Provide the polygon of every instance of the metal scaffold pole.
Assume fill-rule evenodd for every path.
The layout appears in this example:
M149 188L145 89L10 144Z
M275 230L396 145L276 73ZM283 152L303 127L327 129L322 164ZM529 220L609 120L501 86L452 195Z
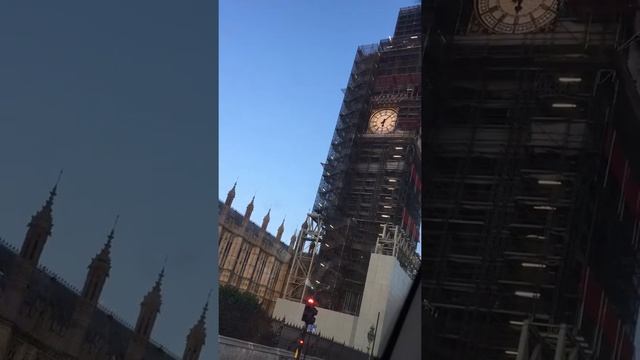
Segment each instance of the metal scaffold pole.
M300 231L293 247L294 251L293 257L284 292L284 298L298 302L302 302L307 292L307 287L311 286L310 279L316 255L318 253L325 231L323 221L319 214L313 212L308 214L306 219Z

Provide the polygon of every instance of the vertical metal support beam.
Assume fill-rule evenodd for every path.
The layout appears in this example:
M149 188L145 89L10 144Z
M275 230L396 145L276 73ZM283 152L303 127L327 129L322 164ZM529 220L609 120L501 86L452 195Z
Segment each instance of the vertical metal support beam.
M606 187L607 182L610 168L612 159L612 156L615 144L617 134L618 133L614 130L612 135L610 147L608 154L608 158L607 163L605 170L604 178L602 188Z
M394 229L394 240L393 245L392 256L397 257L398 257L398 247L401 240L401 237L400 228L397 224Z
M304 298L306 294L306 290L307 286L310 282L310 278L314 264L315 256L318 252L319 248L322 244L320 240L322 236L322 222L318 215L317 222L317 227L314 231L312 238L310 249L311 256L308 267L307 272L304 283L305 284L302 289L302 293L300 298L300 302L304 302Z
M547 359L542 359L542 344L540 343L538 343L533 350L530 358L528 359L531 360L545 360Z
M288 293L289 287L296 264L298 255L298 245L300 241L302 234L302 229L298 234L298 236L295 241L294 246L293 244L294 253L288 275L287 274L287 279L283 293L283 297L287 298L286 297Z
M625 195L626 185L629 173L629 165L628 160L625 160L625 165L623 175L619 201L618 206L619 221L622 221L624 213L625 205Z
M518 352L516 360L529 360L528 355L528 343L530 320L526 319L528 320L524 320L522 327L521 332L518 348Z
M561 324L556 345L554 360L563 360L564 358L565 348L567 329L567 325L565 324Z
M598 320L596 330L597 336L593 338L595 342L594 349L595 359L599 358L600 354L601 346L603 338L604 328L604 323L606 318L608 306L608 298L605 297L604 292L602 292L601 297L605 301L601 305L601 311Z
M586 299L589 284L590 272L590 267L587 267L585 272L584 287L582 295L581 303L576 327L579 331L581 329L582 325L583 318Z

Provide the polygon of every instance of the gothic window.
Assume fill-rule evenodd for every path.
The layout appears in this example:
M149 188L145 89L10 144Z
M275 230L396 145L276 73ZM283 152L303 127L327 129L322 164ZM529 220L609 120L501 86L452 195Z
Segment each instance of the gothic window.
M219 263L220 265L224 265L227 259L230 250L233 244L232 237L231 239L232 234L230 233L225 233L223 236L221 243L221 248L219 252Z
M276 261L273 266L268 283L268 289L273 289L276 285L277 278L278 278L281 265L281 263Z
M261 252L258 257L254 271L253 278L252 276L253 281L259 284L261 278L265 267L267 258L266 253L262 252Z
M226 243L228 240L228 235L229 233L225 231L223 231L220 235L218 245L219 257L220 257L222 249L225 247Z
M235 273L241 277L244 271L250 254L250 246L248 243L244 243L242 246L235 269Z

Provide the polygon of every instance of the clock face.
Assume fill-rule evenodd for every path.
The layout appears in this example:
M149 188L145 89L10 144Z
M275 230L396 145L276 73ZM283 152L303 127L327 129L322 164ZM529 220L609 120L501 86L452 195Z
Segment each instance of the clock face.
M380 109L373 112L370 118L369 124L369 128L372 133L381 134L386 134L390 133L395 129L397 122L397 111L393 109Z
M558 0L476 0L476 10L479 18L483 25L492 31L499 33L511 33L515 34L532 32L548 26L556 17L558 10Z

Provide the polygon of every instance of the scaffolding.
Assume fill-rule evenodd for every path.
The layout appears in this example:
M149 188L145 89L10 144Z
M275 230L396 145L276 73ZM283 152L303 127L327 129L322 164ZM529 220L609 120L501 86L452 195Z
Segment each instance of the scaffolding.
M375 250L376 241L385 224L400 226L410 238L414 251L419 238L420 210L420 154L419 143L421 119L420 109L421 95L420 81L421 37L419 5L400 10L394 36L375 44L358 47L347 87L343 91L345 95L322 174L313 210L323 217L327 229L318 256L321 265L314 268L313 281L316 285L316 295L330 309L352 314L358 314L366 278L369 258ZM397 126L392 133L378 134L369 131L369 118L373 111L390 108L398 114Z
M345 95L331 143L330 149L326 161L323 165L323 171L319 187L314 204L314 210L326 217L332 217L336 215L337 204L342 190L345 184L345 180L349 166L349 162L353 143L355 139L362 115L367 106L366 99L369 95L373 72L377 56L377 48L370 46L360 46L357 51L355 60L351 72L347 88L343 90Z
M375 252L377 254L392 256L396 258L403 269L404 269L411 279L414 279L420 265L420 259L415 252L415 244L407 234L398 225L392 226L385 224L383 226L382 233L378 238L376 243Z
M423 211L425 232L423 293L434 316L429 317L432 330L425 342L434 359L534 359L540 353L524 353L516 348L521 338L521 329L512 325L525 321L555 329L565 329L559 324L568 324L574 337L585 328L577 327L580 305L585 301L580 289L582 271L590 265L593 249L593 227L599 213L599 190L605 171L604 152L606 135L611 126L619 83L612 55L624 37L620 21L598 21L592 17L582 21L563 12L551 32L522 35L504 35L470 32L473 10L469 7L454 7L472 2L441 2L435 26L431 30L425 57L428 82L431 86L428 106L431 116L425 123L425 195ZM561 350L540 359L570 359L571 354ZM551 345L564 344L566 334L562 332ZM622 267L608 265L614 273L623 273ZM541 351L550 345L539 342L536 346ZM618 301L614 307L624 309L623 301ZM637 308L637 297L628 303Z
M566 324L554 325L536 323L526 320L525 321L512 323L513 326L521 328L520 337L517 350L507 350L506 352L515 356L516 360L543 360L547 359L560 360L588 360L595 359L589 345L583 339L572 336L573 332Z
M284 291L284 298L298 302L304 302L304 298L308 295L307 288L314 289L313 285L311 281L312 270L315 264L316 256L321 245L325 231L322 218L319 214L315 213L308 214L292 247L293 251L293 256Z

